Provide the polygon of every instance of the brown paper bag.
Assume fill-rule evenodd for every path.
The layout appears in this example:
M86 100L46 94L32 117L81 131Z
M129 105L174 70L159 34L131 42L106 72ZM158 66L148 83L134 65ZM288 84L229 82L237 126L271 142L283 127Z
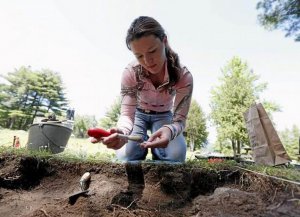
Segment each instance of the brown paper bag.
M261 103L257 104L253 104L244 114L244 118L246 122L246 126L249 136L251 145L252 145L253 156L255 163L264 165L268 165L273 166L287 163L291 161L290 157L288 156L272 123Z

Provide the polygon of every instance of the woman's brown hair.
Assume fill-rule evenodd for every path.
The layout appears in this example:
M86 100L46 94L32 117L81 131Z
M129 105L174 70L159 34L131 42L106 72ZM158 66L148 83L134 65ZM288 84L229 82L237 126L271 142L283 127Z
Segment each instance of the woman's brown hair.
M126 38L126 44L129 50L131 50L130 43L135 40L145 36L153 35L158 38L162 41L166 36L165 31L158 21L157 22L154 18L145 16L140 16L133 21L129 29L128 30ZM174 52L171 48L167 42L165 53L166 51L167 63L168 71L169 73L170 85L172 85L176 84L179 79L179 74L181 69L178 54Z

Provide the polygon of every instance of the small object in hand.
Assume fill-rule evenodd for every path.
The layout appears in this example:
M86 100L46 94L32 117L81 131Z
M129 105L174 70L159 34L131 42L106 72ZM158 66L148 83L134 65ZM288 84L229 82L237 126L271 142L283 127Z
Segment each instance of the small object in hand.
M111 135L111 133L103 129L99 128L90 128L87 133L90 137L95 137L93 138L99 139L103 137L106 137ZM130 135L118 134L118 137L126 140L130 140L138 142L142 142L144 141L142 137L143 136L135 135Z
M143 139L142 136L136 135L131 135L127 136L129 135L118 134L118 137L121 138L125 139L126 140L131 140L136 142L140 142L141 143L145 141Z

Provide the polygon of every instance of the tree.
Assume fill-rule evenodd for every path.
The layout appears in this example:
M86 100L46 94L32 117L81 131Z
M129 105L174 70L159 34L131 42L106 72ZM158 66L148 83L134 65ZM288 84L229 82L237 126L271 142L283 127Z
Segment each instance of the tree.
M106 129L109 129L116 126L121 112L121 99L122 98L118 97L111 106L109 110L107 110L107 111L104 118L100 119L100 126Z
M55 112L59 117L65 109L68 103L64 94L64 90L61 78L58 73L53 72L50 70L33 71L30 67L19 67L21 68L9 73L5 76L1 76L6 80L8 84L1 84L0 89L0 98L4 100L0 102L0 125L7 128L16 129L27 129L28 125L31 124L36 116L45 116L43 114Z
M16 72L10 73L6 76L1 76L6 79L8 84L2 84L1 92L4 99L0 104L2 110L1 117L2 122L1 123L2 126L8 128L16 128L22 123L21 119L28 118L27 114L28 110L23 109L25 108L24 102L28 99L28 95L26 92L33 81L35 79L33 74L29 67L22 67L18 70L14 70Z
M288 153L291 157L292 159L297 160L297 156L295 155L299 154L299 146L300 132L299 128L295 125L293 125L291 129L286 128L286 129L280 132L279 133L280 138Z
M193 151L197 148L203 147L207 142L208 132L207 133L206 123L206 119L204 113L201 108L199 104L193 99L191 103L190 109L188 115L186 124L186 128L185 130L187 134L187 143L190 144L190 150Z
M300 0L264 0L257 3L257 10L262 10L258 17L260 24L268 30L281 29L286 32L286 37L291 36L295 36L295 41L300 41Z
M88 137L87 132L88 129L97 126L97 122L95 116L90 116L86 115L80 116L82 115L75 115L77 116L73 119L75 120L74 123L73 133L76 137L81 138L86 138Z
M241 153L241 148L243 144L249 144L249 140L244 120L243 114L255 101L259 100L259 94L266 89L267 85L266 83L255 84L260 78L250 70L246 62L242 62L240 58L234 56L222 70L222 76L220 79L220 85L213 88L211 92L211 101L210 106L212 111L210 115L211 119L216 126L218 141L222 144L224 140L229 140L231 143L234 155ZM273 103L267 102L269 113L273 110L279 110L278 106ZM261 103L265 104L267 103L263 102Z

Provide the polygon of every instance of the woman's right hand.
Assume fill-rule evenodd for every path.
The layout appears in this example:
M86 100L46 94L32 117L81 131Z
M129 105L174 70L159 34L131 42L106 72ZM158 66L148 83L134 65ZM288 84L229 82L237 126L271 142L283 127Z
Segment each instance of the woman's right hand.
M94 138L90 141L93 143L102 142L105 146L106 144L107 148L113 149L115 150L119 149L126 144L127 141L119 137L118 138L118 134L123 134L123 132L117 128L112 128L108 131L110 131L111 135L106 137L101 137L103 138L97 139Z

